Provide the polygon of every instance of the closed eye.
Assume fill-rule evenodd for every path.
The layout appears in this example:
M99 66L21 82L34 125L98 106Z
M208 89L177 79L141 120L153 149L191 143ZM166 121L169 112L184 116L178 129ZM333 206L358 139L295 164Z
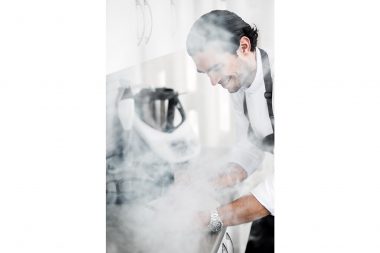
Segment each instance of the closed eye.
M212 71L220 71L221 69L224 65L222 64L216 64L212 66L207 70L207 74L208 73Z
M219 64L215 64L206 70L205 72L198 69L197 70L198 73L208 73L212 71L220 71L224 65L220 63Z

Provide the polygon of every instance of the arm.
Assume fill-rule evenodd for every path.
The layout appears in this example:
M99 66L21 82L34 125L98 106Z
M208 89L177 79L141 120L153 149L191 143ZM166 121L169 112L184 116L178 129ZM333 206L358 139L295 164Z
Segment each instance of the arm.
M248 135L248 131L249 123L247 117L244 115L243 104L244 91L239 93L231 94L231 99L235 128L236 142L228 154L230 163L227 169L222 170L220 174L216 178L212 180L212 184L217 188L230 187L244 180L256 170L264 159L264 153L252 140Z
M237 225L253 221L269 215L270 213L257 199L253 194L248 194L241 197L228 204L218 207L217 211L222 222L224 227L229 226ZM210 221L210 212L205 211L199 213L199 218L201 223L205 227L207 227Z
M237 93L231 94L231 101L233 113L232 112L235 131L236 141L233 146L230 150L229 155L229 161L232 163L237 164L246 171L247 175L251 175L260 165L264 157L264 153L259 146L257 146L253 137L254 136L249 136L248 131L250 123L244 113L244 108L243 104L244 96L244 92Z
M228 226L237 225L259 219L265 216L270 214L274 215L274 202L273 179L273 174L269 174L263 181L252 190L250 194L245 195L225 205L223 205L217 208L217 211L222 222L224 226ZM201 217L203 225L207 226L210 221L210 212L202 212Z
M228 204L217 208L217 210L222 221L224 226L237 225L255 220L256 220L270 214L274 215L274 204L273 173L271 173L259 184L248 194Z
M243 196L226 205L222 206L217 209L220 217L224 225L224 226L228 226L237 225L259 219L266 216L270 214L270 213L256 198L253 194L250 194Z

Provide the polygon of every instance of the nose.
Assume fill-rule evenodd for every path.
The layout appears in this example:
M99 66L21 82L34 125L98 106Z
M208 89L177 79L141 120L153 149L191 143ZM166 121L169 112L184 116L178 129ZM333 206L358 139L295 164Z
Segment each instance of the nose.
M209 73L208 75L210 80L211 84L214 86L218 84L220 82L221 78L219 75Z

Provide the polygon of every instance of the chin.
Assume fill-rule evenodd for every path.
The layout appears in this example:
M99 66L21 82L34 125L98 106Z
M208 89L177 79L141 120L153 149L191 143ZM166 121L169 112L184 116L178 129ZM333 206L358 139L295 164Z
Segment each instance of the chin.
M232 88L228 88L228 92L231 93L237 93L235 92L239 91L240 87L230 87Z
M231 78L230 82L225 86L227 87L223 87L228 90L229 93L234 93L238 91L241 87L239 83L240 82L236 82L238 81Z

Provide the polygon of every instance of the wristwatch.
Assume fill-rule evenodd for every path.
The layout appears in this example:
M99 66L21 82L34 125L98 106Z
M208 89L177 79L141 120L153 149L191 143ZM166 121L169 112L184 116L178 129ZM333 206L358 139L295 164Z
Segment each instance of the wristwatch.
M210 221L208 225L208 229L209 228L211 232L216 233L214 232L219 232L222 228L223 227L223 223L216 209L210 213Z

